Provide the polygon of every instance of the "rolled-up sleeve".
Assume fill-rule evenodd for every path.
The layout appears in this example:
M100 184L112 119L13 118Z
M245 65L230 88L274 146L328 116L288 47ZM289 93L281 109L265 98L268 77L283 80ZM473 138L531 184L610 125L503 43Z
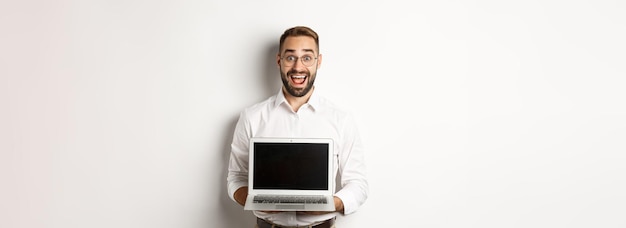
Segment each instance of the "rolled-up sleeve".
M248 186L248 168L249 154L248 147L249 149L250 127L249 123L247 120L245 111L240 114L239 119L236 125L231 146L231 151L229 161L227 180L227 185L229 197L234 201L234 195L235 191L242 187Z
M356 126L352 118L348 118L345 121L346 124L344 128L341 142L342 142L338 159L339 167L339 176L341 180L341 188L335 195L341 199L344 205L344 214L350 214L355 212L367 199L369 191L369 187L366 176L365 153L363 144L361 140Z

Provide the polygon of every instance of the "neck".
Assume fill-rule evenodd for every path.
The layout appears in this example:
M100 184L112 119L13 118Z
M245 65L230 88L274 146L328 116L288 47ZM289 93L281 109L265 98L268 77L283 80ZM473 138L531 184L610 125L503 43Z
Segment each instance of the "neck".
M297 112L301 106L308 102L315 88L314 86L308 93L301 97L296 97L288 93L284 87L282 91L285 97L285 98L291 107L294 112Z

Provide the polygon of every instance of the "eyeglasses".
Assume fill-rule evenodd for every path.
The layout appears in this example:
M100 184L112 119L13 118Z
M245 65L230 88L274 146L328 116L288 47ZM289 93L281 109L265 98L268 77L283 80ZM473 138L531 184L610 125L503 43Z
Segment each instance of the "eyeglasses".
M290 67L294 65L297 61L299 58L300 60L304 66L309 67L313 65L318 58L311 55L304 55L300 57L294 56L295 55L290 55L288 56L280 58L284 61L282 62L285 67Z

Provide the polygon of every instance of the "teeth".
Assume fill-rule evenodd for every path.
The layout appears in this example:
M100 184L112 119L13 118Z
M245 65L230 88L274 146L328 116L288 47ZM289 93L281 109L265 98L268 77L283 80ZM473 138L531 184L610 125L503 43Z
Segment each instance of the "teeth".
M301 79L305 78L307 76L291 76L292 78Z

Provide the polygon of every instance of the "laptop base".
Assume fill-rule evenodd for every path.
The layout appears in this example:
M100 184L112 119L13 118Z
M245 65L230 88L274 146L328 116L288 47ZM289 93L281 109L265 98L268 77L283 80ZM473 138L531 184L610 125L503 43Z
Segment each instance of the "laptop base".
M326 197L326 203L272 203L258 202L254 202L254 195L249 195L245 204L244 210L271 211L326 211L330 212L335 211L334 201L333 197Z

